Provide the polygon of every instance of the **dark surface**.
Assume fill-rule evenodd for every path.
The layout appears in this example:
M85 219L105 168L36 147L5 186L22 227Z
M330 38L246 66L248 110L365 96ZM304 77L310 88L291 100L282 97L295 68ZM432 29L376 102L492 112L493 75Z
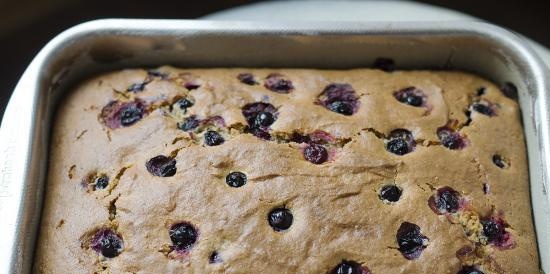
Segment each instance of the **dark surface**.
M106 18L164 18L183 19L196 18L213 12L257 1L244 0L204 1L128 0L96 0L94 1L67 1L67 4L57 4L55 9L43 13L38 16L34 14L28 14L28 2L22 1L19 8L17 2L0 3L0 27L14 22L14 17L27 18L23 22L10 27L8 31L0 32L0 51L2 63L0 67L0 115L4 112L5 105L18 79L37 52L54 36L64 30L79 23L93 19ZM451 0L431 0L422 2L438 5L465 12L497 24L510 28L527 36L545 45L550 47L550 33L547 29L550 23L546 1L525 0L520 2L516 1L479 1L465 0L461 1ZM34 12L39 13L41 9L35 5L47 5L51 0L44 0L29 3L35 7ZM2 10L11 13L3 15ZM4 5L9 8L3 9Z

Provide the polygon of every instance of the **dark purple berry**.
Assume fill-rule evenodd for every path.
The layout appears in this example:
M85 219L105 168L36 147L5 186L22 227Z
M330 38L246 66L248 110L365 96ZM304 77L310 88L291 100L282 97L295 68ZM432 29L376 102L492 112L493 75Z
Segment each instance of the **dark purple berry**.
M411 152L416 148L416 144L411 132L405 129L396 129L389 133L389 139L386 144L386 150L397 155L404 155Z
M358 263L353 261L346 261L344 260L333 269L329 274L370 274L370 272L367 268L363 267Z
M419 226L415 224L407 222L403 222L399 228L396 235L396 239L399 247L399 250L406 259L410 260L417 259L421 254L421 253L426 247L428 243L429 239L421 233Z
M113 258L117 256L122 252L123 246L123 241L121 237L111 229L104 228L97 231L92 238L91 241L90 247L97 252L108 258Z
M502 169L507 168L509 165L507 161L500 155L498 154L496 154L492 156L492 160L494 164L498 167Z
M146 167L149 173L155 176L162 177L169 177L174 176L177 170L176 165L176 160L170 157L167 157L162 155L158 155L150 159L146 162Z
M402 192L400 188L395 185L386 185L381 188L379 196L380 199L385 201L392 202L396 202L400 199Z
M226 177L226 182L229 186L237 188L238 187L244 186L247 182L247 177L244 173L240 172L230 172Z
M95 179L94 186L95 189L104 189L108 186L109 182L109 178L105 175L101 175Z
M213 251L209 257L209 263L212 264L221 263L222 261L222 259L220 255L217 251Z
M158 71L154 70L150 70L146 73L148 73L148 76L155 77L160 77L162 79L167 79L169 74L165 73Z
M420 107L424 105L425 103L426 97L423 92L423 91L414 87L408 87L395 92L394 91L394 96L399 102L416 107Z
M472 266L465 266L456 274L484 274L483 272L479 270Z
M359 105L358 98L354 90L351 85L343 83L333 83L326 86L323 91L319 96L317 103L321 105L334 112L344 115L351 115L356 112Z
M198 89L201 85L193 81L189 81L191 82L186 82L184 85L185 88L189 90L193 90Z
M268 127L274 123L275 119L274 115L272 113L263 111L265 112L260 112L256 117L254 124L254 127L260 128L264 127L262 128Z
M456 213L460 207L460 193L449 187L444 187L437 189L435 194L431 196L428 202L429 205L436 214Z
M225 140L221 135L221 134L215 131L211 130L208 130L204 135L204 141L206 145L211 146L217 146L222 144L226 141Z
M477 112L488 116L493 116L495 115L495 111L489 106L484 104L479 103L475 103L472 105L472 109Z
M251 73L242 73L237 76L237 77L240 82L249 85L255 85L259 83L255 80L254 74L253 76Z
M242 109L242 113L246 120L249 127L257 128L258 124L256 122L258 116L262 113L270 113L273 119L273 123L277 119L277 115L276 113L277 109L272 105L268 103L258 102L254 102L256 103L252 103L245 105Z
M310 144L304 148L303 154L305 159L310 162L314 164L321 164L327 161L328 159L328 153L327 149L323 146L318 144Z
M173 248L177 251L186 251L190 249L196 242L198 238L198 232L194 226L186 222L175 224L171 226L169 232L169 236L173 244Z
M146 107L144 102L138 99L127 102L112 101L102 109L101 115L100 115L106 126L112 129L118 128L122 126L126 127L131 125L142 119L145 113L145 109Z
M382 70L388 72L393 72L395 69L395 62L393 59L389 58L379 57L381 58L377 58L374 63L374 67Z
M193 101L187 98L184 98L177 101L176 104L181 110L184 110L193 106L194 105Z
M517 99L518 97L518 90L516 86L513 83L507 82L501 87L501 89L505 96L512 99Z
M495 243L502 242L505 234L504 224L501 222L496 221L491 219L487 220L482 220L481 223L483 227L483 233L487 238L490 243Z
M478 88L478 89L476 93L477 96L481 96L485 94L486 93L486 89L485 87L482 87Z
M294 89L294 87L291 81L287 79L284 79L282 75L275 73L274 73L267 76L264 82L264 86L268 89L275 92L284 94L289 93Z
M340 101L336 101L331 103L326 107L330 110L334 112L348 116L352 115L353 113L353 108L350 103Z
M146 82L136 83L135 83L131 85L127 88L127 92L133 92L135 93L143 91L145 88L145 86L150 82L144 81Z
M273 210L268 214L268 221L270 226L276 231L283 231L289 229L293 222L293 216L289 209L283 208L277 208Z
M467 146L466 145L466 141L464 137L458 132L457 132L446 126L442 127L440 127L437 131L437 135L440 140L442 145L449 149L454 150L462 149Z
M200 125L200 121L195 117L197 116L192 116L185 118L183 122L179 123L178 124L178 128L186 132L194 130Z

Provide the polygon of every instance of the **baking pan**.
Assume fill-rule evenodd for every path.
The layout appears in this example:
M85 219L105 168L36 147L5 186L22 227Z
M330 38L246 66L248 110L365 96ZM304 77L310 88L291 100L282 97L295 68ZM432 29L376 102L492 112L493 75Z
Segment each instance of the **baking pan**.
M547 191L550 178L550 99L545 91L550 89L549 70L518 36L493 25L475 22L386 23L240 22L173 20L125 20L113 19L88 22L69 29L55 38L41 50L24 73L14 91L1 124L0 137L0 273L31 273L35 242L39 223L48 157L48 141L52 115L57 102L70 85L94 73L126 67L152 67L167 64L184 67L291 67L339 69L370 66L377 57L390 57L396 60L399 69L452 69L473 72L500 84L511 83L517 85L528 151L532 204L542 269L550 274L550 201Z

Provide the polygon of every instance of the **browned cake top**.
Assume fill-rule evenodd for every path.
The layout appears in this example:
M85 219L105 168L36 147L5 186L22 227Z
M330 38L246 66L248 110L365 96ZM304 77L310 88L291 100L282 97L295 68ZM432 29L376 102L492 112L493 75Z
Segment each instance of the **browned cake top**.
M503 95L494 84L471 74L456 72L412 71L385 72L371 69L338 70L285 69L181 69L162 67L153 71L130 69L98 76L83 83L59 105L52 136L47 192L34 268L39 273L346 273L362 274L433 273L465 274L538 273L538 259L530 208L525 147L517 103Z

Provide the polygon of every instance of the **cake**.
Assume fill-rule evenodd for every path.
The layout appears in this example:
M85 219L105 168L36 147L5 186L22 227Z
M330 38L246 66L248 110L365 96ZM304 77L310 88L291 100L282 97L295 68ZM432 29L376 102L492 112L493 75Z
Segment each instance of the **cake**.
M80 84L60 102L52 130L47 185L34 266L35 273L326 273L366 274L429 273L469 274L540 273L531 211L526 153L518 104L494 84L475 75L453 71L399 71L376 69L333 70L224 68L208 69L181 69L166 66L151 70L129 69L99 75Z

